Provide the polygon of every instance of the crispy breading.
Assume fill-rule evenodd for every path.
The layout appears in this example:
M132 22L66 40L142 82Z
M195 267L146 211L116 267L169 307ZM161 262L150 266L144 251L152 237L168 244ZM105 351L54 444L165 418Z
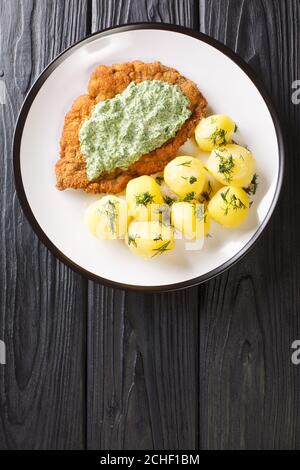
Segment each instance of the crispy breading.
M61 141L60 158L56 164L57 189L62 190L69 188L82 189L88 192L99 193L118 193L124 190L129 180L140 175L150 175L163 170L168 162L175 157L179 148L192 134L199 120L205 115L207 103L195 84L182 76L175 69L167 67L158 62L152 63L145 63L137 61L109 66L101 65L96 68L89 81L88 88L88 94L77 98L65 118ZM153 79L165 81L172 84L177 84L190 101L191 116L184 124L174 137L159 148L143 156L126 170L117 169L110 173L104 173L94 181L87 180L85 159L80 150L79 131L84 120L90 116L92 109L96 103L113 97L124 90L132 80L138 84L144 80L153 80Z

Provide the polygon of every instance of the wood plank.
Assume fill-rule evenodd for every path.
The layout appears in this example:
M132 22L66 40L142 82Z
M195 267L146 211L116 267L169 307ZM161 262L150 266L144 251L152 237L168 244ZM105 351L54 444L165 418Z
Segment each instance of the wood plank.
M2 190L0 196L1 200L0 261L1 265L0 318L0 338L5 340L7 351L7 365L0 367L0 449L42 449L83 448L85 443L85 337L86 281L58 262L37 239L22 212L16 196L13 179L11 145L15 121L26 92L41 70L63 49L86 34L86 20L87 2L83 0L41 2L12 0L0 3L0 78L5 89L5 104L0 106L1 121L0 128L1 163L0 182Z
M89 448L114 449L194 449L197 444L197 379L198 317L197 313L198 295L197 287L185 292L157 295L134 293L126 293L89 283L88 334L88 413L87 442ZM96 31L113 25L139 21L159 21L172 22L188 26L194 26L194 2L177 0L168 1L122 0L105 1L93 1L92 29Z
M200 313L200 447L211 449L300 449L299 416L300 411L299 400L300 380L299 371L291 362L291 343L300 337L299 313L300 299L299 281L300 267L299 245L300 227L295 214L299 214L300 202L297 193L299 162L297 152L299 141L300 108L291 103L292 81L299 78L299 62L298 33L300 17L300 2L276 0L270 1L242 0L200 0L199 5L201 30L225 43L249 62L268 88L286 126L289 130L286 166L286 180L278 209L269 227L250 254L233 269L204 286L205 298Z
M137 22L160 22L177 24L192 28L198 28L198 19L196 13L197 3L193 0L104 0L92 0L92 30L97 31L115 25L132 23Z

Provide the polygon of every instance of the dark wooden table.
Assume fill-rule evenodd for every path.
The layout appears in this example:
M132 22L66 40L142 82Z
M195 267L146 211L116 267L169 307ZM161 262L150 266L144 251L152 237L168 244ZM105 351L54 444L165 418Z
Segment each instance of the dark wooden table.
M292 103L292 82L300 78L300 0L0 0L0 79L6 88L5 104L0 105L1 267L0 302L0 338L6 342L8 364L0 366L0 449L300 449L300 367L291 363L291 343L300 338L300 225L298 219L300 206L299 187L300 161L299 149L300 107ZM47 64L69 45L91 33L111 26L138 21L152 21L179 24L202 31L220 40L248 61L265 84L277 107L285 127L288 147L284 188L279 206L268 228L255 247L240 263L219 277L203 285L182 292L154 295L114 290L88 281L59 262L39 241L22 213L14 187L11 147L14 125L22 102L30 86Z

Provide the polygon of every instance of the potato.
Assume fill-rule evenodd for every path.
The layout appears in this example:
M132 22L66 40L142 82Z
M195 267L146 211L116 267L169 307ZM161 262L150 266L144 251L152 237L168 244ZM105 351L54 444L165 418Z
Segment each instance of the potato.
M128 207L128 215L136 220L145 221L150 220L153 215L154 209L153 205L159 205L164 203L160 188L156 181L151 176L142 176L129 181L126 190L126 199Z
M227 187L224 187L215 194L208 205L208 213L210 217L222 225L227 228L235 228L242 224L246 219L248 215L250 204L249 199L245 191L241 188L231 186Z
M165 225L158 221L134 221L129 224L128 233L126 237L126 243L133 253L148 259L157 257L173 250L175 245L173 228L169 225Z
M176 202L172 205L171 220L174 227L183 234L183 236L191 240L199 240L208 234L210 225L204 205L197 202L198 201L189 202L185 202Z
M127 230L127 210L125 200L114 196L110 195L92 203L86 210L85 215L85 223L90 232L95 236L102 239L111 239L124 238Z
M256 163L250 151L243 147L234 144L230 144L225 146L214 149L211 154L207 162L206 166L210 173L221 183L225 185L231 185L239 187L247 187L251 182L255 173Z
M225 115L214 115L207 118L202 119L197 126L195 130L195 139L201 151L211 152L214 149L212 148L232 142L232 136L236 129L236 125L230 117Z
M164 180L173 192L182 198L193 199L201 193L205 184L205 169L203 163L199 160L193 157L187 156L180 156L172 160L164 169Z

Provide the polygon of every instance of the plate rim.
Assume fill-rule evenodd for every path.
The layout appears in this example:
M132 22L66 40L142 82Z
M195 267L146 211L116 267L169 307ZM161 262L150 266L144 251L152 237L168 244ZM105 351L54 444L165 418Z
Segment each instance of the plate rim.
M153 22L149 23L139 22L110 27L93 33L78 41L63 51L47 65L37 78L27 93L17 118L13 138L13 167L16 191L19 200L24 214L41 242L63 263L86 278L109 287L128 290L147 292L162 292L175 291L193 287L208 281L225 272L243 258L255 245L268 225L278 203L283 183L286 147L281 124L278 114L265 86L248 64L236 53L219 41L205 34L183 26ZM192 37L208 44L224 54L242 69L257 89L264 101L271 116L276 133L279 155L278 177L274 196L266 216L262 223L245 246L234 256L218 267L207 273L192 279L173 284L154 286L142 286L122 283L104 278L89 271L77 264L60 251L48 237L33 214L24 189L22 178L20 160L20 150L24 126L32 104L37 94L46 80L57 67L77 49L84 44L92 41L97 37L103 37L117 33L142 29L149 30L162 30L174 32Z

